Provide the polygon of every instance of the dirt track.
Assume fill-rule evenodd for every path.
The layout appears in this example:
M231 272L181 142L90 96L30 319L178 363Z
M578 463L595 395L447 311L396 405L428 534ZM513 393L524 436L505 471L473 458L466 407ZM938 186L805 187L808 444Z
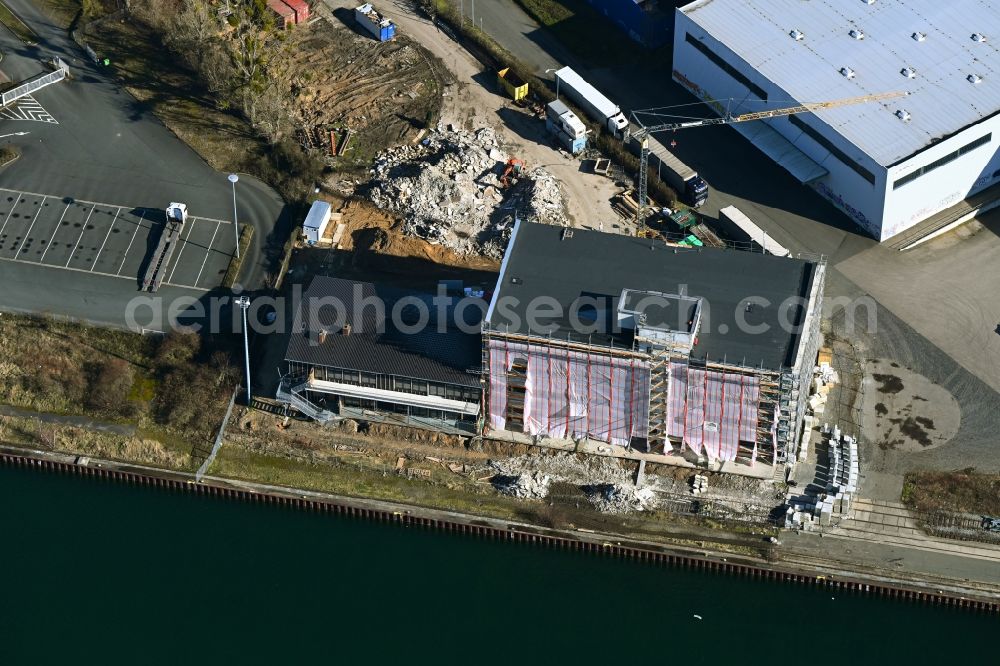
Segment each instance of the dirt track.
M354 29L337 16L289 32L296 79L292 109L299 139L330 156L329 131L348 128L353 132L346 152L337 159L343 164L367 167L375 153L387 147L411 140L424 125L436 117L441 103L441 89L450 79L445 69L424 49L410 37L403 35L390 42L380 43Z
M610 199L618 190L612 181L604 177L581 171L581 161L567 156L553 148L542 120L531 117L497 92L494 73L483 70L483 66L458 44L414 10L412 3L405 0L384 0L384 10L397 24L399 31L411 38L436 56L455 77L455 84L445 86L441 121L470 129L491 125L510 154L525 160L530 166L544 166L561 184L569 215L575 226L613 231L619 219L610 207ZM328 0L327 6L352 8L356 4L345 0Z

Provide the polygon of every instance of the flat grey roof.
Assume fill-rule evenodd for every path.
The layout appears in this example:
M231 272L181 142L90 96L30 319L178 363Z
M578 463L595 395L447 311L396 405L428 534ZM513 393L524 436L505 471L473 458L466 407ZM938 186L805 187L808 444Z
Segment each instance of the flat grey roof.
M441 331L435 324L433 305L429 309L432 319L418 332L404 331L418 320L404 307L400 327L391 315L394 305L400 301L429 303L432 295L337 278L316 276L307 289L295 318L285 357L288 361L427 380L471 387L479 387L482 362L481 335L464 332L451 322ZM478 323L482 310L471 305L463 310L469 324ZM360 305L374 298L385 304L384 317L374 308ZM350 334L344 335L345 324L351 324ZM347 307L340 311L334 302L342 303ZM328 332L320 343L321 330Z
M802 323L816 266L814 262L735 250L670 247L659 241L578 229L565 236L561 227L519 221L509 245L487 323L492 331L574 340L603 346L632 347L632 332L613 329L623 288L701 297L701 323L692 357L777 370L792 366L800 335L793 328ZM563 312L553 316L528 316L540 304L559 304ZM581 332L575 322L589 318L604 324L596 331ZM672 318L664 313L664 322Z

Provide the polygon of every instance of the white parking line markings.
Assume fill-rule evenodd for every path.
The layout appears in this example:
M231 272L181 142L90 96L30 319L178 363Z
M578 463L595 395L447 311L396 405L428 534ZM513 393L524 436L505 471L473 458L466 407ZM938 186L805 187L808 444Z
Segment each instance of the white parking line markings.
M82 226L80 234L70 254L64 267L68 267L70 262L78 248L80 243L87 228L87 226L96 206L92 206L91 210Z
M42 256L39 262L42 262L61 224L63 219L71 204L67 204L58 222L52 235L43 251ZM36 219L37 219L37 214L32 220L31 224L25 234L24 239L15 256L18 256L21 252L30 235L31 230Z
M93 272L93 268L97 265L100 256L104 248L111 233L114 228L114 225L122 209L123 208L119 207L116 212L115 216L111 224L103 242L101 246L90 270L90 272Z
M180 250L174 260L174 265L166 282L170 283L184 250L188 244L188 240L192 232L194 224L190 222L188 224L187 236L182 241Z
M142 223L144 218L144 210L140 215L139 221L136 226L136 229L123 257L123 259L119 268L116 275L120 275L121 271L124 267L125 262L127 258L128 253L139 231L142 227Z
M205 257L204 258L197 277L192 286L197 287L201 275L207 262L215 238L218 232L220 225L221 224L217 223L212 237L205 253Z
M15 195L11 208L3 218L0 233L4 232L13 216L14 208L32 197L39 197L38 210L32 217L24 216L31 221L13 257L0 257L2 261L66 270L125 280L133 280L133 276L122 275L129 253L145 223L145 212L140 213L136 228L129 242L116 273L105 272L96 270L97 264L109 242L118 220L128 207L70 198L63 199L67 203L57 222L55 229L38 259L25 259L20 257L27 244L41 210L48 198L58 199L49 195L0 187L0 192ZM221 227L233 223L229 221L202 217L191 217L188 221L189 228L182 240L183 244L176 256L168 278L162 285L191 291L206 292L211 290L197 286L206 267L209 256L214 251L212 247ZM196 222L215 222L215 227L193 285L172 282L184 248L188 244ZM61 266L43 262L65 220L70 207L77 204L91 207L67 262ZM116 210L114 217L89 268L77 268L69 265L79 248L93 214L98 206ZM147 232L144 237L153 231L155 224L145 228Z
M20 200L22 195L19 193L13 205L7 215L2 226L0 226L0 233L2 233L7 224L7 222L10 218L16 206Z
M0 261L24 264L34 266L40 266L55 270L66 270L122 280L135 281L131 277L96 271L91 271L87 269L72 267L63 267L47 264L41 264L36 261L12 258L0 257ZM207 292L211 290L204 288L192 287L184 285L169 285L193 291Z

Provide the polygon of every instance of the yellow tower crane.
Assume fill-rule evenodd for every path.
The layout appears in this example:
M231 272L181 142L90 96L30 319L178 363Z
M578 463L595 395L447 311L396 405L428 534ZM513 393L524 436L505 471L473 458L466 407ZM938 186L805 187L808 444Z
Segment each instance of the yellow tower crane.
M645 218L645 210L647 206L648 170L649 151L648 146L648 136L656 132L669 131L714 125L724 125L771 118L840 107L849 105L887 100L907 96L908 92L897 91L885 93L872 94L830 101L803 104L791 107L754 112L681 122L673 122L651 125L643 125L636 114L657 115L657 110L638 111L631 114L640 129L626 134L625 139L634 138L640 143L640 162L638 204L635 221L640 225Z

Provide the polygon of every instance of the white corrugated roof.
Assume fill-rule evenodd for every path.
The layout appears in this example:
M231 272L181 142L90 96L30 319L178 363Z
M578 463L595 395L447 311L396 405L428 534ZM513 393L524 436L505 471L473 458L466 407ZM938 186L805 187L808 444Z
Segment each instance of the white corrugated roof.
M872 0L739 0L699 0L680 10L799 102L817 102L892 91L907 91L911 96L874 103L860 104L817 112L818 116L883 166L892 165L934 142L1000 110L1000 3L989 0ZM768 100L766 108L781 108L788 100ZM856 74L850 80L839 72L846 66ZM905 122L895 115L901 108L910 114ZM901 73L905 67L916 71L913 79ZM799 41L788 34L795 29L804 35ZM863 40L851 35L852 30L863 33ZM978 83L970 83L969 76L981 77ZM913 38L914 32L925 36L920 40Z

